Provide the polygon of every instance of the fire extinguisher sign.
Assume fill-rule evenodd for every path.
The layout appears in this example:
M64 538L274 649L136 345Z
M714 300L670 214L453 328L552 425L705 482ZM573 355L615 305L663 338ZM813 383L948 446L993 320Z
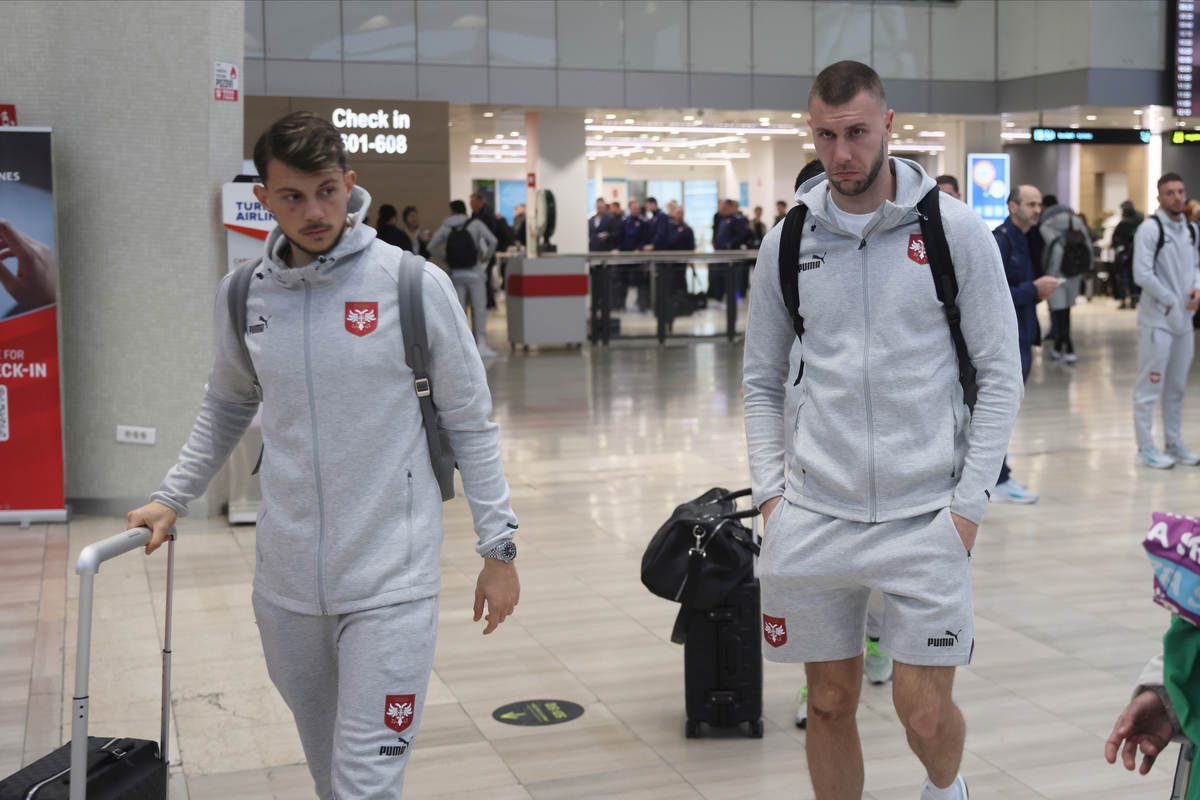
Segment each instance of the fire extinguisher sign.
M226 62L214 62L214 100L238 101L239 71L237 64Z

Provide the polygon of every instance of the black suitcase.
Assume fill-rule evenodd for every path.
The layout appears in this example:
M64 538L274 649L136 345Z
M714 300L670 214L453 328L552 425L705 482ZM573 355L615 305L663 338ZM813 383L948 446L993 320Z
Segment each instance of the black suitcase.
M748 721L750 737L763 737L762 700L763 675L761 646L760 588L758 578L750 578L732 592L716 607L710 610L695 609L687 627L684 648L686 710L687 714L686 733L687 738L698 738L701 733L701 723L720 728L736 727Z
M76 571L81 577L72 742L0 781L0 800L165 800L168 795L168 753L174 530L168 544L166 621L164 632L161 743L129 738L88 736L88 685L94 577L103 561L146 545L150 539L150 529L138 527L84 548L77 563ZM86 781L73 781L72 776L86 774Z

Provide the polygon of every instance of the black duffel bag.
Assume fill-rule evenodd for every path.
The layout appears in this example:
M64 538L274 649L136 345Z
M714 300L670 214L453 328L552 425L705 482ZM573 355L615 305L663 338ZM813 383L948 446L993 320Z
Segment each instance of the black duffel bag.
M753 534L739 520L759 515L757 509L737 512L736 499L752 494L750 488L732 493L722 488L715 488L697 498L676 508L669 520L658 530L648 545L642 559L641 576L643 584L654 594L683 604L671 640L682 643L685 624L694 609L712 609L752 575L754 558L760 551Z

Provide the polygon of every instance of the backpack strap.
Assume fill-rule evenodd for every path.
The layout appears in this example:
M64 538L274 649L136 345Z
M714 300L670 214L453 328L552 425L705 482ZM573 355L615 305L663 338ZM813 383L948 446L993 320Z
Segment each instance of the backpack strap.
M247 327L247 303L250 284L256 270L264 260L260 257L237 268L230 282L227 298L229 317L246 366L251 372L255 392L261 404L263 397L263 393L246 343ZM256 475L260 471L265 447L260 448L260 454L250 475Z
M415 265L402 256L399 262L398 287L398 302L402 334L404 341L406 363L414 372L414 385L421 410L431 462L440 487L443 501L454 498L453 471L453 461L447 471L437 420L437 412L432 395L432 382L429 372L429 344L423 308L422 285L424 274L424 261Z
M808 208L802 203L789 210L783 224L779 246L778 267L780 282L784 303L792 322L797 339L803 340L804 322L799 313L799 293L798 289L799 253ZM794 385L799 385L804 369L802 358Z
M973 413L977 395L976 371L971 363L968 350L960 326L961 312L956 303L958 288L953 264L940 213L940 190L935 187L926 194L917 205L924 244L937 295L944 308L958 360L960 382L963 388L963 401Z

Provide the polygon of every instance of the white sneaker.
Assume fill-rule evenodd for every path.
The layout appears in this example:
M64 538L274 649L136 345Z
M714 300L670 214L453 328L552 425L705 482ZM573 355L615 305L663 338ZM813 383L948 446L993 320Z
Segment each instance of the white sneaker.
M1153 446L1139 450L1135 458L1135 464L1158 469L1171 469L1176 463L1175 459L1170 456L1165 454Z
M498 353L490 348L486 343L486 341L481 339L482 340L477 340L477 348L481 358L494 358L498 356Z
M892 678L893 672L893 659L878 650L878 640L867 636L866 651L864 658L864 671L869 681L875 685L882 685Z
M1177 462L1185 465L1192 466L1200 465L1200 456L1186 448L1182 443L1173 443L1166 446L1166 454Z
M1070 352L1063 355L1063 359L1064 363L1072 364L1077 362L1077 356L1074 352Z
M1002 483L995 485L990 494L990 502L998 502L1028 504L1034 503L1039 499L1038 495L1010 478Z
M1057 361L1062 360L1063 356L1058 350L1052 349L1050 353L1051 360Z
M796 726L805 730L807 721L807 688L805 684L798 692L797 699Z
M938 789L927 777L924 783L920 800L969 800L969 794L966 782L960 774L957 775L953 784L945 789Z

